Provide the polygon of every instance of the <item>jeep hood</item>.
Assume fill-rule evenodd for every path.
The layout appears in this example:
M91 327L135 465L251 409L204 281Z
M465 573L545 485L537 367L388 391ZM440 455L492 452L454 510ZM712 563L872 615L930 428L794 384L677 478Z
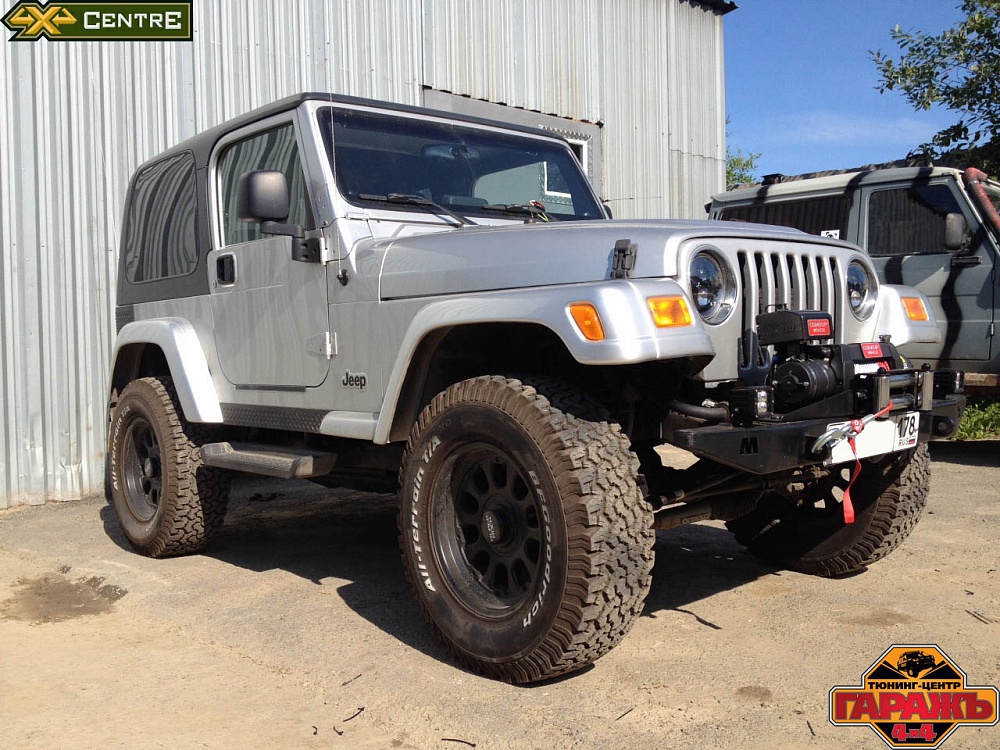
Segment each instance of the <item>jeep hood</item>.
M599 281L611 277L617 240L629 240L637 249L632 278L676 277L681 245L693 240L709 240L713 237L750 237L821 244L820 238L781 228L706 221L592 221L465 228L392 240L386 247L382 268L380 297L384 300Z

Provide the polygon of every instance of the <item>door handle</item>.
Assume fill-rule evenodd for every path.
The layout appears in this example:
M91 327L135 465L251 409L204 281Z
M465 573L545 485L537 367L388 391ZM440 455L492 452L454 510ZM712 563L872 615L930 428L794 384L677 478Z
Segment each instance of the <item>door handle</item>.
M216 262L216 280L219 285L233 285L236 281L236 257L232 254L225 254L217 257Z
M978 255L957 255L952 257L952 261L951 264L953 268L958 267L968 267L982 265L982 257Z

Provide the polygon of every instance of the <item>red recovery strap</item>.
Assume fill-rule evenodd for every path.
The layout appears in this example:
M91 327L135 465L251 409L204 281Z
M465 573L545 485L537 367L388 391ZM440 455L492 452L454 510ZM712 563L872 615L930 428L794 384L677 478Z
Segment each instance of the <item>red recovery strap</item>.
M862 466L856 450L855 438L863 431L867 423L865 420L856 419L851 421L851 431L848 443L855 457L856 464L853 471L848 485L845 490L842 504L845 524L852 524L855 520L855 514L850 495L851 488L861 472ZM891 402L885 408L873 415L870 421L885 416L892 408Z

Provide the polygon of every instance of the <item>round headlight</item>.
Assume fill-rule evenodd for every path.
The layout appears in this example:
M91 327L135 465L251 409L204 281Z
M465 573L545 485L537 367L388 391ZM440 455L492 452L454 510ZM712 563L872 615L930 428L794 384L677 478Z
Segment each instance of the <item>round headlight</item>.
M702 249L698 251L692 259L689 270L691 295L696 309L702 319L709 324L718 324L727 319L733 309L736 296L735 278L730 268L721 257L714 252Z
M853 314L860 320L865 320L870 316L874 306L876 284L866 267L855 259L849 265L847 272L847 293L849 305Z

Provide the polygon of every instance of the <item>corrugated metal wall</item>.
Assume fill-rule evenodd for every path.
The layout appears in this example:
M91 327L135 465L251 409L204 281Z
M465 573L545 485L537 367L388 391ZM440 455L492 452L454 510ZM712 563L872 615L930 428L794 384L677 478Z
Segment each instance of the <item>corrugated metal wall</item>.
M420 105L424 86L604 125L605 190L620 216L700 216L706 197L723 186L724 152L721 16L683 0L298 0L233 2L200 0L194 4L193 43L0 43L0 347L0 507L78 498L103 486L104 406L108 361L113 340L113 301L120 217L128 178L137 165L179 140L259 105L301 90L325 90Z
M480 0L425 0L425 84L429 87L499 103L604 124L604 192L619 217L705 217L704 204L724 184L725 130L722 17L701 5L683 0L620 0L597 2L586 0Z

